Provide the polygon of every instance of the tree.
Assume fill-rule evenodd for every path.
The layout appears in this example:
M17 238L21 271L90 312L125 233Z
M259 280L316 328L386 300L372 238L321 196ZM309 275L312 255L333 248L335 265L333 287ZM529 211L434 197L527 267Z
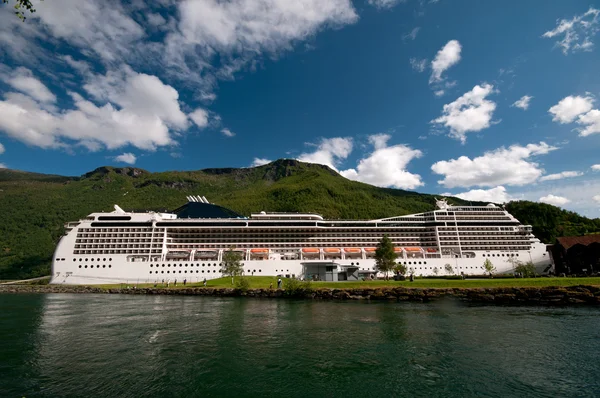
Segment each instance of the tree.
M23 22L26 18L24 14L23 15L24 10L33 13L36 11L32 4L31 0L16 0L16 2L14 6L15 12L15 13L19 19L20 18ZM2 0L3 3L7 4L10 0Z
M486 259L483 265L485 271L489 273L491 278L493 272L497 269L495 267L492 263L489 258L487 259Z
M518 262L518 264L514 267L514 271L517 273L522 274L523 277L534 277L536 274L536 270L534 265L531 261L526 263Z
M452 268L451 264L447 263L444 267L445 271L449 274L453 274L454 273L453 266Z
M397 273L399 275L405 275L407 271L407 266L401 263L397 263L393 268L393 271Z
M375 254L376 266L379 271L385 273L385 279L388 280L388 272L394 268L397 255L394 250L394 247L392 242L388 236L384 235L379 242L376 249Z
M242 258L240 253L233 251L234 247L230 247L230 249L224 253L222 261L223 265L223 273L232 277L232 286L234 283L234 277L242 274L243 270L243 266L241 263Z

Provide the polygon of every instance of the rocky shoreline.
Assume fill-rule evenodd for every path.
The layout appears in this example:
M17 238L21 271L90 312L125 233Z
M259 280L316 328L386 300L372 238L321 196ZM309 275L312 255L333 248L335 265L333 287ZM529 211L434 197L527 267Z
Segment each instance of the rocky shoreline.
M242 290L230 288L204 288L200 287L184 288L120 288L108 289L85 286L43 285L0 285L0 293L72 293L182 295L225 297L282 298L300 298L318 300L352 300L429 302L445 298L453 298L463 301L473 303L508 305L540 305L544 306L565 305L587 305L600 306L600 286L592 286L584 285L564 287L539 287L455 288L408 288L404 287L388 288L315 289L307 291L301 290L290 292L280 289L254 289Z

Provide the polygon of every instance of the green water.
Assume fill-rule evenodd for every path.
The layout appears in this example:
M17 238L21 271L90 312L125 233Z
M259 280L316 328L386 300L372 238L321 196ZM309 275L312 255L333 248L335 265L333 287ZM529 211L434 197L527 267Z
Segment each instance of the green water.
M48 294L44 295L0 295L0 397L137 397L141 396L310 397L560 397L600 396L600 310L588 308L547 309L541 308L472 307L452 301L429 304L387 303L351 303L194 297Z

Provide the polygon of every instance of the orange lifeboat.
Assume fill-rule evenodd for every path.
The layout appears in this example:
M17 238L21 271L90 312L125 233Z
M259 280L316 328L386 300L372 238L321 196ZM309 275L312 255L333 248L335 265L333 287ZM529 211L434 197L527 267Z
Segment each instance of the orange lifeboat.
M376 250L376 248L372 247L367 247L369 248L364 248L365 252L375 252Z
M395 247L394 250L396 253L401 252L404 250L400 247Z
M316 254L320 252L318 248L303 248L302 251L303 253L308 254Z
M250 250L252 254L268 254L269 250L270 249L262 248L255 248Z
M341 250L338 248L324 248L324 252L326 253L335 254L340 253Z
M361 249L359 248L355 248L351 247L349 248L344 248L344 252L347 253L360 253L361 251Z
M417 247L407 247L403 249L407 252L421 252L421 248Z

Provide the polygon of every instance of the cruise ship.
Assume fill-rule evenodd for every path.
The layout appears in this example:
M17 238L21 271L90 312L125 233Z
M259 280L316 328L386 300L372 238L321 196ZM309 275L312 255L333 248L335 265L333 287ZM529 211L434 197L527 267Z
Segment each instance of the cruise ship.
M115 284L160 283L177 280L195 283L224 276L221 265L224 254L231 249L240 255L244 275L289 277L308 280L341 281L382 277L375 264L375 250L380 239L386 234L393 241L398 263L405 264L409 273L417 276L484 275L484 261L490 259L497 273L512 273L517 262L532 262L540 275L552 270L551 260L544 244L532 234L531 226L523 225L503 208L492 204L485 206L452 206L445 199L437 200L437 209L424 213L369 220L328 220L318 214L302 213L259 212L246 217L224 207L211 203L202 196L188 196L186 204L172 212L128 212L115 205L113 212L92 213L83 219L65 224L66 233L59 242L54 255L51 284Z

